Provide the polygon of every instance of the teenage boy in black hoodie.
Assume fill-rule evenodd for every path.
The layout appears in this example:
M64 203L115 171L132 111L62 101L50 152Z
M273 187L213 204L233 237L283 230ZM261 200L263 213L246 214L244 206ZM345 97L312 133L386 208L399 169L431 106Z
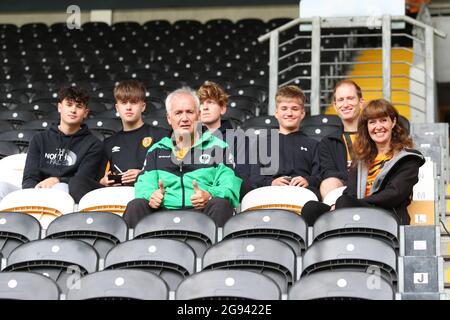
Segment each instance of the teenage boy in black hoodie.
M200 119L204 128L217 137L228 143L230 147L228 151L233 155L234 171L243 181L240 192L240 200L252 189L249 181L250 169L248 152L249 152L248 146L249 140L244 136L244 132L240 132L234 129L230 121L221 117L226 113L228 100L228 96L222 88L217 84L211 81L205 81L203 85L196 91L200 101ZM223 159L229 161L225 155Z
M76 177L70 182L69 186L73 193L74 200L78 203L85 194L93 190L105 187L114 186L133 186L138 176L141 172L148 149L156 142L169 135L169 131L161 128L157 128L144 123L142 115L146 108L145 99L146 90L144 84L136 80L124 80L114 87L114 95L116 102L115 107L121 119L122 123L123 129L107 139L103 143L103 155L101 164L98 168L99 170L98 175L87 176L81 175ZM102 179L96 179L97 176Z
M48 130L35 135L29 145L22 183L22 188L57 188L70 193L68 184L73 177L79 175L96 175L100 164L102 149L101 143L82 122L87 116L89 112L88 105L89 95L85 89L78 87L66 87L59 91L58 111L60 115L60 125L54 125Z
M305 116L305 112L304 105L306 98L302 90L298 87L294 85L288 85L279 88L276 94L276 107L275 116L279 123L279 129L275 136L268 132L267 136L260 134L259 153L258 157L259 165L251 165L252 171L250 178L254 187L275 186L297 186L307 188L312 191L319 197L320 172L318 152L318 141L308 137L300 131L300 124ZM267 147L268 163L263 163L263 159L266 155L261 149L262 144ZM278 141L278 145L272 145L274 141Z

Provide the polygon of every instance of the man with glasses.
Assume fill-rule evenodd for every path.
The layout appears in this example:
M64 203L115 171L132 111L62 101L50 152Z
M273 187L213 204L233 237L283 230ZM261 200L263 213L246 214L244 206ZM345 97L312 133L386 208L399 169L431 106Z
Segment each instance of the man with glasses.
M328 193L334 189L344 186L347 180L348 174L348 170L352 162L352 143L355 138L360 111L364 104L361 88L353 81L345 79L338 82L334 89L334 107L343 124L343 129L322 139L319 144L319 152L322 181L320 185L320 192L323 199Z

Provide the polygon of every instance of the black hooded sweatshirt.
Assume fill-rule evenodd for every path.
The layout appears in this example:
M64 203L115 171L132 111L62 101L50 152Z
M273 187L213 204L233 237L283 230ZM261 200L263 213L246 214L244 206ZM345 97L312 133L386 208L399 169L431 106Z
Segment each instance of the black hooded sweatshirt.
M102 156L102 143L91 132L85 124L82 124L80 130L71 135L66 135L58 129L57 125L51 126L49 130L36 134L32 139L29 145L22 183L22 188L33 188L40 182L50 177L57 177L63 183L68 183L71 177L78 175L88 176L97 179L100 164Z

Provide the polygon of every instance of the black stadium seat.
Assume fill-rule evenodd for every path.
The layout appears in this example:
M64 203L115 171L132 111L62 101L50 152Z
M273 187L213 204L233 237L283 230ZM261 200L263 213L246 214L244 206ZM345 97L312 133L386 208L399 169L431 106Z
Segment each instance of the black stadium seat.
M28 148L30 142L34 135L38 133L38 131L32 130L26 130L16 129L18 130L5 131L7 132L0 133L0 141L11 142L18 146L20 150L20 152L26 152Z
M223 239L240 238L269 238L283 241L291 247L299 257L307 246L307 226L303 218L299 215L291 211L278 209L264 209L260 210L245 211L235 215L226 222L223 228Z
M89 244L97 250L100 258L104 258L110 249L116 245L128 239L128 228L125 221L119 216L112 213L104 212L75 212L65 215L63 215L52 221L47 228L46 233L46 238L53 239L72 239L81 240Z
M67 297L68 300L116 300L167 300L169 296L169 289L165 281L155 274L139 270L130 270L120 269L118 270L107 270L90 274L78 280L68 292Z
M118 269L138 269L148 271L155 273L164 279L169 286L170 290L174 291L182 280L195 272L196 260L195 252L189 245L177 240L152 238L154 239L141 239L126 241L116 246L109 251L105 259L105 270Z
M32 216L24 213L14 212L0 212L0 252L6 259L12 251L22 244L32 241L40 239L41 235L41 226L38 220L37 220Z
M15 300L59 300L60 296L60 291L57 284L51 279L45 276L39 274L27 272L0 272L0 299Z
M159 211L145 217L139 221L134 230L134 239L163 238L179 240L183 241L192 247L196 253L196 257L202 257L207 248L211 247L216 242L217 232L217 228L215 222L208 216L197 211L179 210L173 211Z
M77 240L57 239L45 239L43 240L37 240L26 243L20 246L10 254L4 271L25 271L43 274L54 280L58 285L62 293L66 293L69 287L71 287L75 281L86 274L95 272L98 267L98 255L94 248L82 241Z
M216 270L204 271L195 274L189 277L182 282L177 289L176 294L176 300L233 300L279 300L281 297L281 291L277 284L270 278L264 275L249 271L239 270L222 270Z
M207 250L203 258L203 270L228 269L238 269L254 271L268 276L278 284L282 292L286 293L288 289L294 282L296 278L296 257L294 252L289 245L277 240L262 238L237 238L222 241Z

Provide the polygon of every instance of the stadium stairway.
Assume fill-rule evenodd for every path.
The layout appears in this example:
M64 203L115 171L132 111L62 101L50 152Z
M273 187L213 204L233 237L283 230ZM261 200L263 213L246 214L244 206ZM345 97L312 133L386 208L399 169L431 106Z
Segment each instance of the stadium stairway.
M382 64L382 49L372 49L362 51L358 54L354 61L353 69L348 73L347 77L359 84L362 90L364 99L368 101L381 98L383 97L382 90L383 75ZM413 63L413 53L402 48L393 48L391 51L391 59L392 87L391 100L401 115L405 116L408 120L410 119L409 96L410 81L409 78L410 67L407 63ZM334 108L331 105L326 112L328 114L335 114Z

